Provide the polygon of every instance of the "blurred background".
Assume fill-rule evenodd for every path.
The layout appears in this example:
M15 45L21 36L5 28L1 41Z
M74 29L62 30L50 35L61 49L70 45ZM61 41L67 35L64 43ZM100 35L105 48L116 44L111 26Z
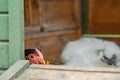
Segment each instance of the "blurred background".
M60 56L61 52L65 45L68 41L72 41L80 38L82 35L87 34L106 34L119 35L120 33L120 0L24 0L24 13L25 21L24 19L25 27L25 48L41 48L45 57L46 61L48 61L51 63L56 64L61 62ZM103 39L114 41L119 44L120 44L120 39L118 38L113 38L111 35L110 39L109 37Z

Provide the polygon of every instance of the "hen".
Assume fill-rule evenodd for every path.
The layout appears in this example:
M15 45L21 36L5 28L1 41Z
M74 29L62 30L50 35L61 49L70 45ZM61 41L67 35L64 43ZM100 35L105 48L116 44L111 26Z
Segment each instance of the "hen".
M39 51L36 47L35 49L26 49L25 52L25 58L30 61L31 64L45 64L45 61L43 55L40 50Z
M120 67L120 47L115 43L111 41L108 41L96 38L80 38L79 40L73 41L68 42L68 43L63 50L61 55L61 59L62 59L65 65L75 66L88 67Z

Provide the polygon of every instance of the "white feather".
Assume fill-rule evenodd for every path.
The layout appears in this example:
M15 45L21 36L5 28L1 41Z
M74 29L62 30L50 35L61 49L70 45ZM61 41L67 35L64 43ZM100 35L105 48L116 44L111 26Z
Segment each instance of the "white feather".
M119 68L120 66L120 48L116 43L100 39L94 38L80 38L79 40L73 41L68 42L68 43L63 50L61 55L61 59L62 59L65 65L75 66L90 67L116 67L114 66L108 65L105 63L101 61L102 56L103 56L102 52L98 52L101 50L104 50L104 54L109 58L111 58L114 53L117 57L117 63L116 63Z

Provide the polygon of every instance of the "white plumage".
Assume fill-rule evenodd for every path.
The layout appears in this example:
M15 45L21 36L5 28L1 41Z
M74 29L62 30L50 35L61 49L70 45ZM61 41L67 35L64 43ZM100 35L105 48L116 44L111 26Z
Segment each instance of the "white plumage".
M117 44L113 42L100 39L96 38L80 38L79 40L73 41L68 42L68 43L63 50L61 55L61 59L62 59L65 65L75 66L88 67L117 67L115 66L120 67L120 48ZM113 55L115 55L115 59L114 63L115 61L116 66L112 64L109 65L102 60L104 57L102 56L106 56L107 58L112 60L111 57L112 59Z

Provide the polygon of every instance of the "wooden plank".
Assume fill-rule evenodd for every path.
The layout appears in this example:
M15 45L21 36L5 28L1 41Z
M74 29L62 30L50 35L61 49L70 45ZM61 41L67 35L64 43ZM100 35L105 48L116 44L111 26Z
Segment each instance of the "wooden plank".
M66 66L56 65L58 66L52 65L36 65L32 64L27 70L26 72L25 72L20 76L18 80L22 79L27 80L119 80L120 75L120 71L119 68L101 68L93 67L95 68L76 67ZM27 79L25 75L28 75L29 76Z
M34 39L38 39L39 38L51 36L56 35L65 35L70 33L74 33L72 34L76 33L76 35L80 36L80 32L81 33L79 28L73 28L75 29L70 29L57 31L50 32L38 33L26 34L25 36L25 40Z
M0 15L0 32L1 36L0 34L0 40L8 40L9 36L8 38L8 16L6 15Z
M40 16L39 11L39 0L31 0L31 7L30 5L31 9L31 13L32 25L39 25L40 23L39 14Z
M38 69L36 70L41 69L43 69L54 70L52 69L57 70L61 70L65 71L63 70L76 71L80 71L84 72L85 70L85 72L89 71L94 72L104 72L108 73L106 72L111 73L120 73L120 69L118 68L107 68L101 67L103 68L99 67L93 67L95 68L89 67L76 67L78 66L74 67L72 66L58 65L41 65L33 64L29 66L29 69Z
M81 17L77 15L79 14L80 15L79 13L75 12L76 11L80 8L75 8L79 6L78 5L77 3L80 1L67 0L63 1L53 0L51 1L47 0L49 1L44 1L40 0L39 4L40 18L40 23L44 30L45 31L54 31L66 29L71 28L80 27L79 20L76 18Z
M24 17L23 19L24 15L23 0L14 0L10 1L10 0L8 1L9 5L9 66L10 66L18 60L23 59L24 59Z
M90 0L89 3L89 23L87 32L90 33L108 33L115 34L120 32L120 14L119 16L120 12L120 8L119 10L120 6L120 0Z
M24 0L24 4L25 8L24 13L25 11L25 26L35 26L40 24L39 14L40 16L39 11L39 0Z
M39 23L39 4L38 0L25 0L25 19L27 26L29 25L33 26L31 25L39 25L40 21ZM29 24L28 25L28 23L29 23Z
M73 15L73 5L72 0L66 1L67 0L63 1L56 1L52 0L54 1L41 1L39 2L39 6L40 16L44 18L49 18L47 19L51 18L58 17L62 16Z
M25 0L25 14L26 16L25 16L25 19L28 19L27 21L30 21L30 23L28 25L30 24L30 25L39 25L40 22L39 22L39 3L38 3L38 0ZM25 20L26 21L26 20ZM28 22L27 22L28 23Z
M50 31L63 30L67 29L74 28L78 27L77 24L74 19L73 16L62 16L55 18L51 19L47 19L47 20L42 22L42 26L44 29L44 31Z
M8 0L0 0L0 12L8 12Z
M24 72L25 69L28 68L29 64L30 65L29 61L25 60L20 60L18 61L13 65L9 68L8 67L8 71L7 69L0 77L0 80L15 80L15 78L16 78L23 72Z
M103 27L102 24L104 24L104 23L102 23L100 24L98 23L97 25L99 24L99 26L88 27L88 30L87 31L88 33L90 33L90 34L120 34L120 26L117 26L117 24L114 23L114 24L112 24L110 22L111 26L106 26L105 24ZM109 23L108 23L109 24ZM118 25L119 25L119 24ZM101 26L100 26L101 25Z
M8 42L0 42L0 68L8 68L8 59L9 51L9 47Z
M80 21L79 22L78 17L80 17L79 11L76 11L79 9L79 6L78 6L80 2L81 1L67 0L42 0L36 1L38 0L25 0L25 2L27 6L26 5L27 9L26 7L27 11L25 13L26 17L28 21L24 23L28 24L26 23L29 22L30 22L29 25L25 25L27 26L27 28L24 30L29 30L30 33L30 31L32 32L36 32L40 31L38 32L51 31L56 31L58 30L69 29L67 28L71 29L76 27L80 27L80 23L79 25ZM34 23L34 21L36 22L35 23L39 21L37 19L39 18L40 20L40 24L37 25L32 25L32 23ZM35 26L37 26L38 27L39 25L39 30L38 28L34 29L32 29L36 27L34 27ZM39 15L37 11L37 10L39 6L39 13ZM29 27L30 25L31 31L28 27ZM32 18L36 19L33 21L33 19ZM31 27L34 26L32 28L31 29ZM77 6L78 8L76 8ZM39 2L39 5L38 4ZM33 7L30 7L31 6Z
M24 14L25 26L30 26L31 24L31 19L30 14L31 16L30 7L30 1L32 0L24 0Z
M79 27L80 27L81 30L81 0L73 0L74 4L73 3L73 8L74 12L73 10L74 14L74 17L77 24L75 24Z
M41 29L39 25L37 26L27 26L24 28L25 34L34 33L36 32L40 32L40 28Z

